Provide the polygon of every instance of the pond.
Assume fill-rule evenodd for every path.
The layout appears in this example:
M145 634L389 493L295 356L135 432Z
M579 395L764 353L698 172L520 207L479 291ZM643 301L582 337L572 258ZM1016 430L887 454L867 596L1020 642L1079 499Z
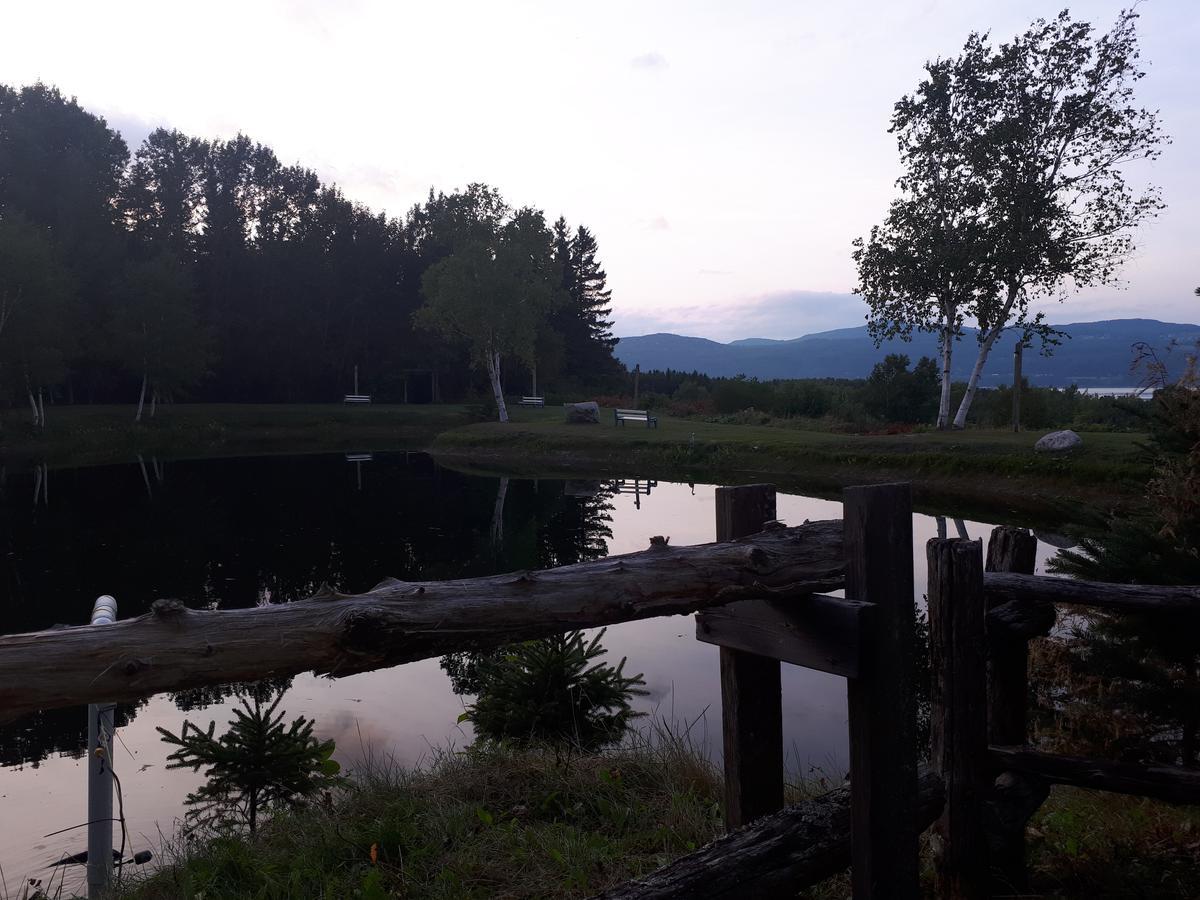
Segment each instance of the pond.
M714 540L714 486L633 480L579 481L502 479L466 475L439 467L422 454L394 453L165 462L148 458L126 465L9 474L0 482L4 548L0 632L14 633L87 622L96 595L114 594L123 618L143 613L157 597L179 598L193 606L218 610L306 597L326 583L348 593L367 590L385 578L432 580L559 565L643 549L652 535L669 535L673 546ZM282 703L289 714L314 718L319 736L336 740L338 759L351 770L371 753L409 764L472 741L470 726L457 721L469 699L457 695L436 659L335 680L296 676ZM86 846L85 823L85 711L81 708L46 712L0 728L0 866L10 887L25 877L48 878L53 862ZM612 664L627 656L626 671L644 673L647 693L634 702L652 720L686 731L716 759L721 751L718 650L695 640L692 617L670 617L610 626L603 641ZM116 762L133 849L156 848L183 811L183 800L201 776L164 767L168 751L154 727L178 730L184 718L224 726L234 701L219 689L160 696L118 709ZM817 770L840 778L846 768L846 705L843 679L784 665L784 732L789 770L796 776ZM914 515L914 567L919 601L925 585L924 542L942 529L987 540L991 524ZM840 501L781 493L777 513L787 523L841 517ZM1039 540L1038 571L1057 548ZM83 875L74 867L66 884Z

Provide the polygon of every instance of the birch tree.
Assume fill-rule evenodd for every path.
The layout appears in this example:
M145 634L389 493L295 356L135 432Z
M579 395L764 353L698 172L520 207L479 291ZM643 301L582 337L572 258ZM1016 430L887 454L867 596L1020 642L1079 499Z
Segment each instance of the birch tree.
M877 346L896 337L907 343L915 331L937 334L940 353L940 395L936 425L940 430L949 427L952 355L967 316L973 314L981 298L995 291L996 284L989 262L984 187L957 136L978 126L969 119L980 111L959 100L961 81L986 62L977 46L955 62L939 61L927 65L928 79L916 97L905 97L896 105L891 124L905 168L897 183L901 196L892 202L883 224L873 226L868 237L854 240L858 282L855 291L868 303L868 329Z
M130 264L122 285L120 301L112 320L112 349L127 369L139 376L140 388L135 421L142 421L146 400L149 396L153 416L160 398L168 398L176 390L194 383L204 374L207 364L209 341L193 307L193 291L188 273L173 255L164 254L144 262Z
M0 220L0 363L12 384L29 399L34 425L44 427L45 418L43 388L60 382L66 371L66 359L75 341L74 300L73 286L56 256L54 247L40 229L18 216L9 215Z
M1090 23L1073 21L1066 10L1051 21L1038 19L1025 33L991 51L986 36L972 35L961 59L970 60L986 52L986 66L968 65L961 80L962 102L981 111L967 120L980 125L960 139L986 189L985 207L992 267L1000 290L982 297L974 312L979 328L979 347L965 394L952 424L963 428L991 349L1002 332L1015 323L1025 339L1031 333L1047 334L1042 316L1029 313L1032 300L1064 299L1074 290L1117 282L1121 265L1134 249L1133 229L1163 207L1158 190L1150 185L1136 191L1126 180L1125 168L1132 162L1156 159L1166 139L1157 112L1137 106L1133 88L1144 75L1139 63L1135 12L1123 11L1110 31L1097 36Z
M480 233L480 228L459 243L450 255L429 268L421 281L425 304L416 314L416 323L467 345L472 359L486 371L496 404L500 423L508 421L501 376L502 359L507 355L533 366L538 329L556 300L557 274L553 262L550 234L541 211L525 208L514 213Z

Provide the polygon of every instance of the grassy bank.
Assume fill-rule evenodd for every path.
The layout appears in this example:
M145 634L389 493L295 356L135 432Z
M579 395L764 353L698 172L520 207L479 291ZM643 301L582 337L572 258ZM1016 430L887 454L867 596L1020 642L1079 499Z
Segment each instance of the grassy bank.
M58 466L76 466L129 461L138 454L180 458L362 450L419 449L428 445L437 433L470 422L466 406L373 405L348 407L342 404L179 404L160 407L155 417L135 424L133 406L80 406L48 408L45 432L33 429L28 411L8 410L0 420L0 454L9 466L35 462Z
M721 832L720 775L706 757L677 740L653 745L642 743L596 756L557 756L551 752L489 749L444 755L419 770L371 767L334 797L269 822L254 839L227 836L174 847L158 873L125 887L121 896L143 900L241 898L479 898L582 898L649 871L714 838ZM1050 898L1190 898L1200 895L1200 870L1193 865L1200 833L1200 808L1175 808L1145 800L1057 788L1030 825L1030 865L1035 896ZM847 896L848 879L842 874L802 895L815 899ZM827 786L813 783L790 788L792 802Z
M1041 512L1083 503L1102 509L1139 503L1150 470L1137 433L1088 433L1082 448L1068 455L1051 456L1034 453L1033 446L1040 434L994 430L861 435L757 425L719 424L660 416L658 429L632 425L613 427L610 411L602 410L600 426L565 425L561 411L520 409L509 424L482 422L444 431L433 442L432 451L441 458L483 470L519 467L534 475L578 471L692 480L729 481L768 477L782 486L835 489L863 481L910 480L920 502L952 501L970 507Z
M559 409L514 409L512 423L477 422L466 406L221 405L185 404L162 407L155 418L136 425L130 406L50 407L45 433L34 430L25 411L10 410L0 422L0 456L10 468L37 463L70 466L129 461L139 454L174 458L356 450L429 449L444 462L464 469L531 475L622 475L698 481L772 480L784 487L815 493L836 491L846 484L899 479L913 481L918 501L930 505L953 503L965 514L974 510L1040 514L1082 503L1103 509L1139 503L1149 470L1135 433L1088 433L1082 449L1062 458L1034 454L1035 433L973 430L963 432L862 435L759 425L720 424L662 416L656 430L632 425L616 429L606 409L598 426L566 425Z

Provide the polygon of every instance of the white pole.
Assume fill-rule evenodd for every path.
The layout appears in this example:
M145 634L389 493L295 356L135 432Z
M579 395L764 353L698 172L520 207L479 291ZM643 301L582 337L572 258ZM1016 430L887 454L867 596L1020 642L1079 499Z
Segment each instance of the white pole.
M108 896L113 866L112 820L113 816L113 783L110 756L114 730L114 703L88 705L88 833L87 882L89 900L96 900ZM92 625L110 624L117 619L117 602L112 596L102 595L95 602L91 620Z

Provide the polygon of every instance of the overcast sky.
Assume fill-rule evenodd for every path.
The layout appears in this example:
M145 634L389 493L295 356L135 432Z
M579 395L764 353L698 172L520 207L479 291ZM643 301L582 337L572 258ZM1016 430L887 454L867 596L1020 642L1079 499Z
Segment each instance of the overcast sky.
M46 1L6 5L0 44L0 81L14 86L43 79L105 117L135 147L153 126L166 125L206 139L244 133L274 148L282 160L310 165L356 200L399 216L433 187L446 191L479 180L498 186L513 205L532 204L595 231L613 292L618 335L667 330L724 340L755 336L783 338L862 322L864 306L848 293L854 282L850 242L883 216L898 172L894 140L885 130L893 102L918 83L927 58L956 54L971 29L1006 38L1064 4L1029 0L844 0L837 2L426 2L208 0L203 3ZM1125 271L1126 285L1075 296L1051 315L1058 322L1137 316L1196 323L1200 304L1191 294L1200 277L1200 1L1150 0L1141 5L1140 35L1150 75L1138 85L1140 102L1159 109L1174 142L1147 175L1162 188L1169 209L1139 233L1139 253ZM1070 5L1074 14L1107 29L1123 3L1091 0Z

